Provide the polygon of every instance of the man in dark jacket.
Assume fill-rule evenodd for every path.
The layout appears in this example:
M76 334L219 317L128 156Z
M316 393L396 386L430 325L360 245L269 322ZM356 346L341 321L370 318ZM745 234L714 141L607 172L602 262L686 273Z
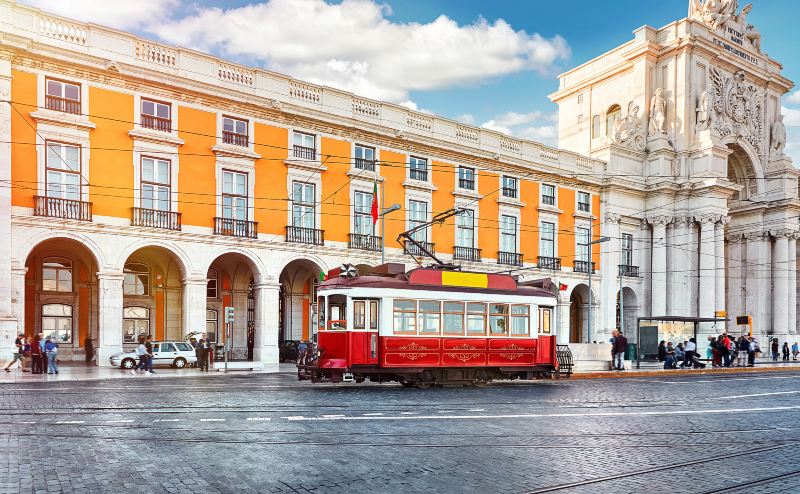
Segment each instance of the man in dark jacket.
M614 339L614 353L615 359L613 367L617 370L624 370L624 359L625 353L627 349L627 339L620 330L617 335Z

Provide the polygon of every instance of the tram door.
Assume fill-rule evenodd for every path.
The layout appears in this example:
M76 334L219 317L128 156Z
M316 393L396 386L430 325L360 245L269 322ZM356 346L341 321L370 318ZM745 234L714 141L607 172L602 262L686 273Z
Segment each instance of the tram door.
M351 343L351 355L353 359L352 363L361 364L377 364L379 360L378 338L379 316L379 299L353 299L353 329Z

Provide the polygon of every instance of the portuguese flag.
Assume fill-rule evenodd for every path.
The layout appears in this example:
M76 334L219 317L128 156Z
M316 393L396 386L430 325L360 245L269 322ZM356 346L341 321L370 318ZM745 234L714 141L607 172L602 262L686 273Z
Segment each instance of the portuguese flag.
M373 226L377 223L379 215L378 208L378 191L377 180L374 184L373 199L371 207L371 214L373 221Z

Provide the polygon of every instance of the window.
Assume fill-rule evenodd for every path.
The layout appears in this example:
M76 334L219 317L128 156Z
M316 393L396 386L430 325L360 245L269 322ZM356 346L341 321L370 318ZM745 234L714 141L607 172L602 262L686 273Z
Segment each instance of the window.
M178 351L193 351L193 349L191 345L187 343L179 342L175 343L175 345L178 349Z
M418 302L419 310L419 334L439 334L440 330L441 308L441 303L438 301L421 301Z
M359 169L370 171L375 171L375 148L356 144L355 149L355 167Z
M467 335L485 335L486 317L486 304L482 303L469 302L467 305Z
M51 79L46 79L46 92L45 105L47 109L74 114L81 114L81 89L80 85L63 81Z
M540 307L539 310L539 332L542 333L547 334L551 333L552 309Z
M248 178L246 173L223 170L223 184L222 189L223 211L223 218L229 219L244 220L248 220L248 187L247 182Z
M576 261L589 262L589 250L590 232L589 228L581 227L576 227Z
M353 325L354 329L366 329L366 301L358 300L353 302L354 315L353 318Z
M584 95L583 94L579 94L577 98L577 102L579 105L583 103L584 99Z
M293 153L295 158L308 159L312 160L316 158L315 143L316 140L314 135L294 131L293 134Z
M416 334L416 301L412 300L394 300L393 306L394 318L394 333L412 334Z
M207 339L210 343L214 343L217 341L218 325L218 311L210 309L206 311L206 333Z
M530 314L530 307L527 305L512 305L511 307L510 332L512 336L526 336L529 334Z
M150 320L149 322L150 313L149 309L144 307L125 307L123 310L123 339L124 343L136 343L139 335L145 335L149 334L150 328Z
M47 197L75 200L81 200L81 147L52 141L48 141L45 160L46 172L46 193Z
M176 351L175 346L171 343L161 343L160 346L160 351L163 352L174 352Z
M590 212L591 208L590 199L590 193L578 191L577 195L578 205L578 211L585 212Z
M443 302L443 333L450 335L464 335L464 327L465 305L463 302Z
M490 308L489 328L491 335L508 334L509 310L509 306L506 304L489 304Z
M475 190L475 170L472 168L460 166L458 170L458 187L462 189L471 190Z
M517 217L506 215L502 215L500 223L501 232L500 245L500 249L502 252L515 253L517 252Z
M165 132L171 132L171 108L170 104L155 101L146 99L141 99L141 126L147 128Z
M42 263L42 291L68 292L72 292L72 262L64 258L50 257L52 258L45 258Z
M68 343L72 342L73 314L73 310L72 306L61 304L46 304L42 306L42 332L45 339L52 337L59 343Z
M128 295L148 296L150 287L149 282L149 266L139 263L126 263L124 267L123 294Z
M517 198L517 179L513 177L503 176L502 179L502 196L512 198Z
M292 226L306 228L315 228L315 224L316 217L315 212L316 208L315 197L315 185L302 182L293 182L292 199Z
M594 115L592 119L592 138L600 137L603 135L602 130L602 120L600 115Z
M214 269L209 269L207 275L207 298L211 298L215 299L218 298L218 272Z
M542 184L541 189L541 193L542 197L541 202L546 205L554 206L556 202L556 189L554 185Z
M141 208L162 211L169 211L171 200L171 185L170 162L166 160L146 157L142 157L141 166Z
M474 239L474 232L475 228L474 219L474 210L465 209L456 216L456 246L461 247L473 248L475 244Z
M622 234L621 243L621 264L628 266L633 266L633 238L632 234Z
M223 116L222 120L223 130L223 143L228 144L245 147L249 145L248 125L247 121L226 116Z
M555 223L542 222L540 226L540 242L539 255L543 257L547 257L551 258L555 257Z
M409 203L409 227L410 229L427 222L427 202L410 200ZM413 234L414 241L422 242L427 241L427 228L423 228Z
M620 121L621 109L618 105L614 105L608 109L606 116L606 136L610 138L614 136L616 129L617 122Z
M361 235L373 235L373 225L374 227L373 219L371 214L373 198L373 194L369 193L356 191L354 194L354 229L353 233Z
M427 181L428 179L427 160L423 158L413 157L413 156L409 158L409 164L410 178L416 180Z

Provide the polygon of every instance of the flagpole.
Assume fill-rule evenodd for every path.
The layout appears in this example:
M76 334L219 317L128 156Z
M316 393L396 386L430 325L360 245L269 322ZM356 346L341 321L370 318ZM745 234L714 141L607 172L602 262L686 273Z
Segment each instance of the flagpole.
M381 264L385 264L385 217L382 213L385 211L384 198L384 184L382 181L381 186L380 196L381 202L381 213L380 217L381 223Z

